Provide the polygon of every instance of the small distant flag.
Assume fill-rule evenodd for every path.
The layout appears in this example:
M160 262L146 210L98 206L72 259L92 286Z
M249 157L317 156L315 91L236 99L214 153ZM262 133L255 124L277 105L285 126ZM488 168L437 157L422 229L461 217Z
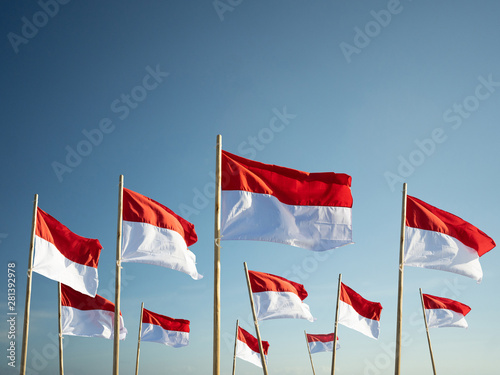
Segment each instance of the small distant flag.
M236 357L240 358L262 368L262 362L257 338L256 338L248 332L242 328L238 327L237 339L235 353ZM266 341L262 341L262 345L265 358L267 364L267 356L269 347L269 343Z
M441 297L426 294L422 294L427 322L429 328L454 327L467 328L468 325L464 317L470 312L471 308L464 304L457 301Z
M312 354L320 352L333 352L334 333L330 333L328 334L306 334L307 340L309 347L311 355ZM340 349L339 338L337 338L336 350Z
M190 320L175 319L143 309L141 332L141 341L154 342L177 348L189 345Z

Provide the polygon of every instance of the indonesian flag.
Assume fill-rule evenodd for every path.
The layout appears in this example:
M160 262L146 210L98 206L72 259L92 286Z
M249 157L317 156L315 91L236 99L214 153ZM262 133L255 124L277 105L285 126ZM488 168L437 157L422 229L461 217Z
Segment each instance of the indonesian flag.
M48 278L62 283L80 292L94 297L96 295L98 286L98 274L97 270L100 253L102 247L97 239L90 239L82 237L74 233L51 216L39 208L37 209L35 237L34 241L35 251L33 270L34 271Z
M62 331L63 335L81 336L90 337L101 337L109 339L113 338L115 305L108 300L98 295L93 298L80 293L65 285L61 284L61 301L62 309L61 313ZM123 318L120 312L120 332L119 336L120 340L126 339L127 329L125 328Z
M313 322L315 320L310 312L309 306L302 301L309 295L302 285L291 281L279 276L255 271L248 271L258 321L259 320L274 319L282 318L303 319Z
M235 353L236 357L240 358L262 368L262 364L260 352L257 338L253 336L241 327L238 327L237 339ZM262 341L263 350L266 362L267 364L267 357L269 345L268 341Z
M143 309L142 323L141 328L141 340L144 341L155 342L176 348L189 345L190 320L175 319Z
M456 273L472 278L480 282L483 275L479 259L484 254L496 246L494 240L471 224L452 214L432 206L414 197L407 196L406 228L405 233L405 256L404 265L434 269Z
M196 266L196 255L187 248L197 241L197 236L193 225L163 205L145 196L124 188L123 193L123 239L122 262L128 262L143 263L161 266L186 273L196 280L200 280L203 276L198 273Z
M222 166L221 231L223 240L255 240L281 243L316 251L327 250L352 243L352 212L351 177L345 174L325 173L309 173L273 165L265 164L247 159L222 151Z
M306 334L307 340L311 354L322 352L333 352L334 332L329 334ZM339 338L337 338L336 350L340 349Z
M380 328L380 317L382 309L382 305L377 302L372 302L365 299L346 285L341 282L341 288L339 302L339 314L338 323L358 331L366 335L375 339L378 339Z
M468 325L464 317L470 312L471 308L464 304L450 299L424 294L423 295L425 313L428 325L429 328L450 327L456 327L467 328Z

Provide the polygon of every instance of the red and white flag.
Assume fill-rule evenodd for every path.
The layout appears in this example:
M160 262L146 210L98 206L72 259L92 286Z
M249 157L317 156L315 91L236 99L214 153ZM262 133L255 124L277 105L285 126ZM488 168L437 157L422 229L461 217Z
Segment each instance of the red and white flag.
M449 299L426 294L422 294L424 302L424 308L428 326L429 328L450 327L456 327L467 328L468 325L464 317L470 312L471 308L463 303Z
M142 323L141 328L141 341L155 342L176 348L189 345L190 320L175 319L143 309Z
M358 331L366 335L375 339L378 339L380 328L380 317L382 309L382 305L378 302L372 302L365 299L360 295L341 282L341 289L339 301L339 312L338 323Z
M481 281L483 274L479 260L481 256L496 246L495 242L483 232L471 224L452 214L432 206L414 197L407 196L406 226L405 233L405 255L404 264L410 266L434 269L456 273Z
M258 162L247 159L222 151L221 171L222 170L221 224L223 240L256 240L281 243L316 251L323 251L352 243L352 210L351 177L345 174L327 173L310 173Z
M102 247L97 239L91 239L82 237L74 233L51 216L39 208L37 208L35 238L35 251L33 267L33 271L38 273L48 278L62 283L80 292L94 297L96 295L98 286L98 274L97 270L100 254Z
M203 276L198 273L196 266L196 255L187 248L197 241L197 236L193 225L163 205L143 195L124 188L123 193L123 239L122 262L128 262L143 263L161 266L186 273L196 280L200 280Z
M333 352L334 332L329 334L306 334L309 347L311 354L322 352ZM339 338L337 338L336 350L340 349Z
M259 320L274 319L282 318L303 319L313 322L315 320L311 313L308 305L302 302L308 295L303 285L291 281L279 276L255 271L248 271L258 321Z
M260 352L257 338L253 336L241 327L238 327L237 339L235 353L236 357L240 358L262 368L262 364ZM266 341L262 341L262 345L265 359L267 364L267 356L269 347L269 343Z
M98 295L93 298L78 292L65 285L61 284L61 301L62 309L61 313L62 331L63 335L81 336L88 337L101 337L109 339L113 339L114 329L114 323L115 305L108 300ZM120 332L119 337L121 341L126 338L127 330L124 325L124 321L120 312Z

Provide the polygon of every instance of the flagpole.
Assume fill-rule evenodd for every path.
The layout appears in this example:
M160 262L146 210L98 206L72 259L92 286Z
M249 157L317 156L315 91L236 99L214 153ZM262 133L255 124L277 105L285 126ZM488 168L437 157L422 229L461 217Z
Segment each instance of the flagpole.
M315 371L313 363L313 361L309 345L307 338L307 334L305 330L304 329L305 339L306 339L306 343L308 350L310 360L312 369L313 375L315 375Z
M138 342L137 349L136 368L135 375L138 375L139 365L140 346L141 340L142 323L143 315L144 303L143 301L141 305L140 320L139 325Z
M340 299L342 274L339 274L338 289L337 297L336 310L335 316L334 331L333 343L332 354L332 361L331 374L334 375L335 372L336 356L337 332L338 324L339 302Z
M213 325L213 375L220 375L220 370L220 298L220 244L221 222L220 214L221 198L221 147L222 139L220 134L217 135L216 156L216 166L215 209L214 232L214 308Z
M113 363L113 375L119 375L119 353L120 319L120 298L121 276L121 248L122 226L123 195L123 175L120 175L119 182L118 216L117 233L116 260L115 283L115 303L114 326L114 340Z
M20 375L25 375L26 371L27 350L28 342L29 320L31 295L32 277L33 258L34 246L35 233L36 227L36 222L38 203L38 194L34 194L34 200L32 222L32 227L30 243L28 266L27 278L26 295L25 308L23 328L22 351L20 367Z
M236 325L235 343L234 348L233 362L233 366L232 375L235 375L236 361L236 356L237 340L239 324L239 320L237 320Z
M254 323L259 346L259 348L264 375L268 375L267 365L265 359L263 347L260 334L258 322L256 313L255 308L251 286L246 262L244 262L244 266L247 283L250 300L252 312L253 313Z
M428 324L425 312L425 307L421 288L419 288L423 314L428 343L433 371L433 374L436 375L436 371L433 353L431 343L429 331Z
M406 217L407 186L405 182L403 185L402 204L401 231L400 243L399 266L398 296L397 317L396 349L395 350L395 375L400 375L401 346L402 326L402 319L403 297L403 282L404 260L405 227Z
M58 282L58 319L59 341L59 365L60 375L64 375L63 358L63 342L62 321L62 315L61 288L61 284L62 283Z

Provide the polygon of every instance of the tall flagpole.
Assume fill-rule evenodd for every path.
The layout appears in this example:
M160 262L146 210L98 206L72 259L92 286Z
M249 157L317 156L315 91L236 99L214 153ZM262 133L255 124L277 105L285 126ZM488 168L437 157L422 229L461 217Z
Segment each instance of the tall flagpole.
M309 345L307 338L307 334L305 330L304 331L306 343L308 350L310 361L312 369L313 375L315 375L315 371L313 363L313 361Z
M333 343L332 354L332 361L331 374L334 375L335 371L336 358L337 334L338 322L339 304L341 289L342 281L341 283L342 278L342 274L339 274L338 289L337 297L336 310L335 316L334 331Z
M237 320L236 323L236 327L235 342L234 349L233 362L233 366L232 375L235 375L236 361L236 356L237 342L238 332L239 324L239 320Z
M34 244L36 225L36 221L38 204L38 194L35 194L34 199L32 222L32 227L30 243L28 266L27 278L26 295L25 308L23 330L22 349L22 353L20 367L20 375L25 375L26 371L27 352L29 324L30 304L31 297L32 275L33 260Z
M395 375L400 375L401 346L402 326L402 319L403 297L403 282L404 260L405 227L406 218L407 184L403 183L402 206L401 231L400 243L399 266L398 298L397 315L397 329L396 338L395 361Z
M120 298L121 276L121 248L122 226L123 195L123 175L120 175L119 182L118 216L117 233L116 260L115 283L115 303L114 326L114 339L113 362L113 375L119 375L119 353L120 319Z
M213 336L213 375L220 375L220 370L220 298L220 244L221 222L220 214L221 198L221 146L222 140L221 135L217 135L216 158L216 177L215 200L214 240L214 291Z
M268 375L267 364L266 364L264 352L260 334L258 322L253 298L253 294L251 289L251 285L246 262L244 262L244 266L247 283L250 300L252 312L253 313L254 323L259 346L259 348L264 375Z
M59 369L60 375L64 375L63 358L63 342L62 321L62 313L61 288L61 284L62 283L58 282L58 320L59 342Z
M433 353L431 343L429 331L428 324L425 312L425 307L421 288L419 288L421 301L423 314L428 343L433 371L433 374L436 375L436 371Z
M143 316L144 302L142 302L141 307L140 318L139 327L138 340L137 351L136 364L136 368L135 375L138 375L139 365L140 345L141 340L142 322Z

